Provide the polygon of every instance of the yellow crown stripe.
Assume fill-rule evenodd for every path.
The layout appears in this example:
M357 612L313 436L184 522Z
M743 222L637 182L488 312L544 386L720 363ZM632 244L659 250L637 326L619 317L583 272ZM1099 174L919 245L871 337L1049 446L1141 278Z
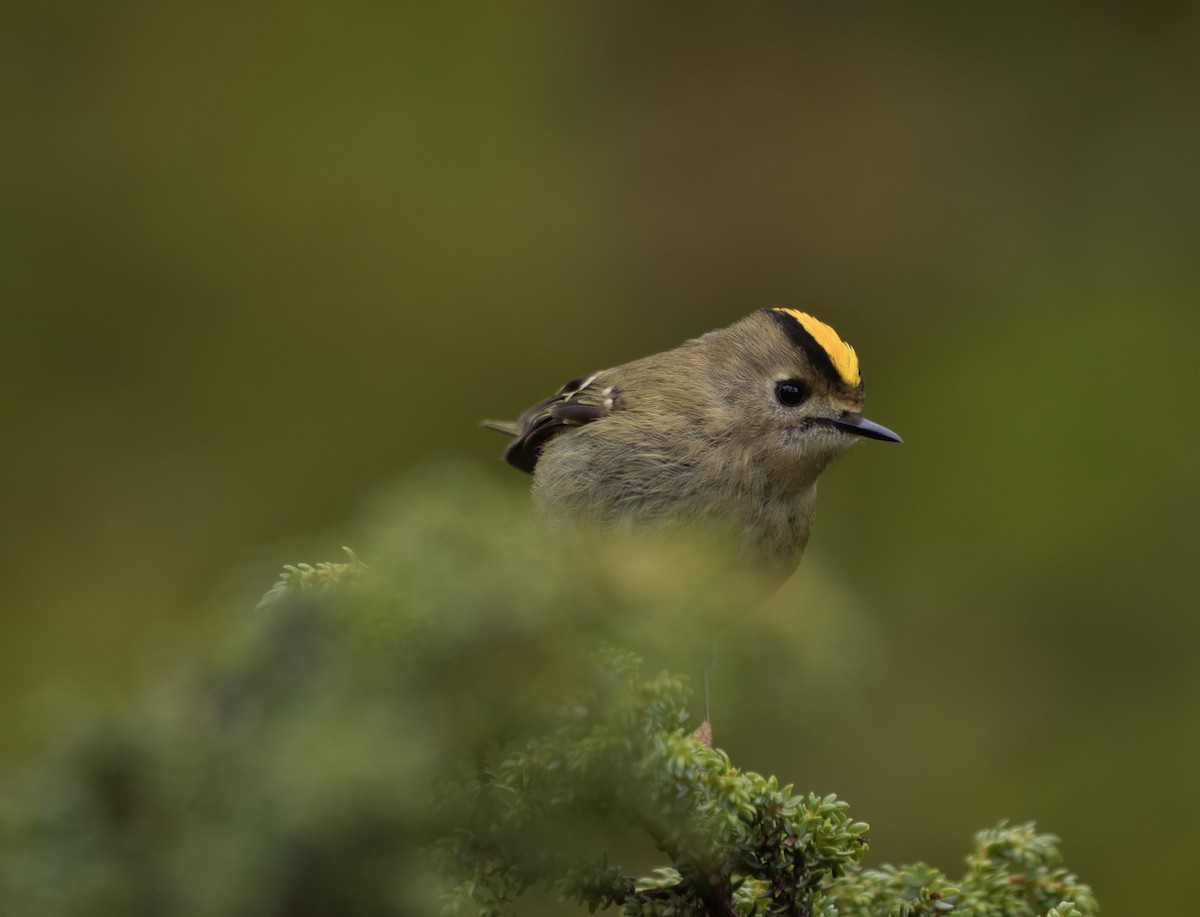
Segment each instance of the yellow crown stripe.
M778 310L795 318L826 352L839 375L849 386L856 387L861 383L861 374L857 356L853 348L843 340L833 328L808 313L793 309L784 308Z

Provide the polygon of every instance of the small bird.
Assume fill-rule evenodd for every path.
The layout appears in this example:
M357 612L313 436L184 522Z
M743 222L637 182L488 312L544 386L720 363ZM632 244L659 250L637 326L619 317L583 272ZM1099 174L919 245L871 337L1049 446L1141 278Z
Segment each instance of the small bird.
M552 520L603 526L656 527L699 527L724 539L739 556L735 559L778 585L795 571L808 540L813 520L817 478L830 462L862 438L901 443L899 435L863 417L864 385L855 351L829 326L804 311L771 307L666 351L569 381L559 392L527 409L515 423L484 420L484 425L515 437L503 452L506 462L533 475L533 498L538 512Z

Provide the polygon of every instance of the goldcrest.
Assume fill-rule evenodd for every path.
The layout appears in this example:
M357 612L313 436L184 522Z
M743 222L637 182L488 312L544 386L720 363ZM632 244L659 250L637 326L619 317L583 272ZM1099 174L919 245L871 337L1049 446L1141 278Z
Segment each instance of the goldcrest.
M484 421L485 425L513 436L503 456L514 467L533 474L533 497L538 511L552 520L603 526L699 528L723 538L746 564L778 583L795 571L810 535L818 477L832 460L862 438L901 443L899 435L863 417L864 385L856 353L829 325L802 311L770 307L665 352L571 380L559 392L527 409L515 423Z

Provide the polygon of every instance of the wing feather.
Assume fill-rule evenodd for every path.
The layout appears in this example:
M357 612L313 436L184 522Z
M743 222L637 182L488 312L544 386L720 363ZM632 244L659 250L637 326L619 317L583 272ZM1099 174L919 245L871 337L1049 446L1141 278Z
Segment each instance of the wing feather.
M529 473L533 472L545 443L563 431L602 419L620 407L620 391L600 380L600 373L573 379L554 395L535 404L525 411L515 423L484 420L483 426L514 436L503 453L504 460L515 467Z

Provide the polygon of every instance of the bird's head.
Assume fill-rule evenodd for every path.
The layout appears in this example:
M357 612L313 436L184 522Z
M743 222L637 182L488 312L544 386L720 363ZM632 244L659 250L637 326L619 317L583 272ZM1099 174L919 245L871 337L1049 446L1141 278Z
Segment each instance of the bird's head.
M712 368L717 414L730 433L777 471L815 477L831 459L863 438L901 443L899 435L863 417L864 386L856 352L828 325L806 313L794 309L772 308L758 311L709 337L711 359L721 364Z

